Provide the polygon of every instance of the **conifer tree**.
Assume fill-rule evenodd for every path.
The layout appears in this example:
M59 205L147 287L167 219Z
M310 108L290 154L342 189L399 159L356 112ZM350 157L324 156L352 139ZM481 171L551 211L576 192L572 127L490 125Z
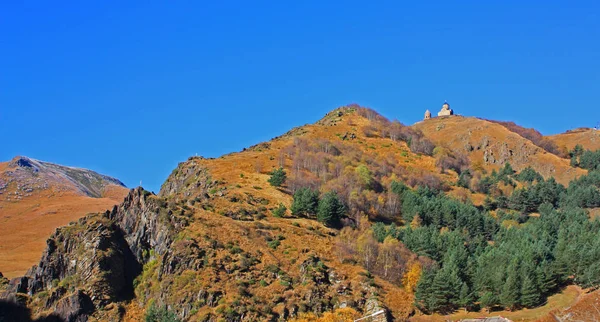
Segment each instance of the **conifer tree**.
M415 305L421 310L428 313L435 311L435 310L432 304L432 297L431 297L433 281L436 275L438 270L434 268L424 270L416 286L415 297Z
M531 308L539 304L540 302L540 295L539 290L536 284L534 279L529 276L529 274L525 274L523 277L521 289L521 303L524 307Z
M317 220L322 223L328 226L334 226L338 224L345 212L345 208L335 192L331 191L331 192L326 193L318 203Z
M308 188L299 188L294 194L291 209L293 215L304 215L304 216L317 214L317 212L319 197L318 191L313 190Z
M285 172L283 168L279 168L274 170L269 174L271 175L268 181L269 182L271 186L278 187L282 186L285 182L287 178L286 172Z
M520 289L519 272L518 263L514 260L508 267L507 272L507 276L506 281L502 288L500 295L500 300L501 304L510 310L514 310L517 305L519 301L520 295Z
M497 306L497 299L495 295L490 291L485 291L481 296L479 300L480 301L480 305L484 308L489 312L496 304Z
M463 307L466 311L470 310L473 304L474 300L473 295L467 283L463 282L460 290L458 303L460 307Z

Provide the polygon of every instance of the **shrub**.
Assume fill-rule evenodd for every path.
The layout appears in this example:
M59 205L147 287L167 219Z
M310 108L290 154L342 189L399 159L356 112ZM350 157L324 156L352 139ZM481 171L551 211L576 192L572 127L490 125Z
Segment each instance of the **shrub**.
M172 312L167 309L166 306L158 307L156 305L152 304L146 313L145 320L147 322L180 322L181 320Z
M277 249L280 245L281 244L279 240L277 239L273 239L275 240L270 241L267 243L268 247L272 248L273 249Z
M273 216L276 217L280 218L284 216L287 210L287 209L281 202L278 207L273 210Z

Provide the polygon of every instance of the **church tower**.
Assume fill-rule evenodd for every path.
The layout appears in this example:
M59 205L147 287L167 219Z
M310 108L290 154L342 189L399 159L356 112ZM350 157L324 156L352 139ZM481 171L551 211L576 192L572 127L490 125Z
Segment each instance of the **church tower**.
M425 120L431 119L432 114L431 113L429 110L426 110L424 117L424 121Z

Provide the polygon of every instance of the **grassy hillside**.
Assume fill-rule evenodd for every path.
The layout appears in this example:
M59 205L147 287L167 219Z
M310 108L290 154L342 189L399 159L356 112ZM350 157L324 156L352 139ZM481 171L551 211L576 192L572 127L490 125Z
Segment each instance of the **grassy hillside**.
M581 294L600 285L599 257L596 233L600 222L590 219L589 209L600 207L600 173L570 166L570 161L550 152L538 136L511 125L464 117L435 118L409 127L386 119L372 110L353 105L334 110L314 124L302 126L272 140L217 158L192 157L177 165L156 196L140 189L132 190L123 203L110 212L90 215L54 233L38 266L26 277L29 286L9 285L6 293L23 297L36 315L76 300L91 301L95 309L77 312L100 320L115 319L133 321L161 315L189 321L252 321L256 320L349 321L384 309L395 320L455 319L459 317L506 314L517 320L531 320L554 310L562 311L585 297ZM85 264L73 267L65 258Z
M581 128L550 136L546 137L552 141L562 150L571 151L577 144L582 145L586 149L594 151L600 149L600 131L588 128Z
M22 157L17 157L11 161L0 163L0 271L6 276L10 278L22 275L37 261L46 244L46 240L54 230L89 213L103 211L121 202L128 191L120 181L88 170L62 166Z
M568 159L562 158L557 154L551 153L536 144L541 144L539 140L535 143L521 135L525 135L534 138L534 134L530 135L522 134L526 132L520 130L521 134L514 131L517 127L507 127L501 123L488 121L476 118L455 116L447 118L436 118L415 124L414 127L422 132L439 146L467 156L470 160L472 166L475 170L482 169L488 171L501 168L508 161L515 170L519 171L529 166L535 169L546 178L553 177L560 183L567 184L571 180L586 172L571 167Z

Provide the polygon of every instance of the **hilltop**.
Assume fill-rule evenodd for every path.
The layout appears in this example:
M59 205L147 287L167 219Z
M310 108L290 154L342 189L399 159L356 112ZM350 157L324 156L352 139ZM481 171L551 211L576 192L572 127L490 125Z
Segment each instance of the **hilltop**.
M61 317L132 321L159 315L193 321L315 320L319 317L348 320L382 311L397 320L433 318L432 314L451 314L462 308L479 317L489 309L517 311L510 315L534 320L526 314L528 308L539 307L542 314L568 307L587 289L594 288L600 278L594 269L599 260L593 251L598 223L590 221L586 209L600 207L600 181L594 172L570 166L570 161L553 152L537 135L525 134L513 125L457 116L433 118L410 127L387 119L370 109L353 105L334 110L315 123L301 126L267 142L217 158L192 157L177 166L156 195L139 188L130 191L122 204L104 213L90 214L56 231L49 239L41 260L22 277L5 284L4 298L26 305L39 317L54 312ZM271 180L276 173L284 173L283 185ZM514 290L504 287L508 273ZM569 248L579 244L591 244L591 248ZM533 236L544 238L543 248ZM563 185L580 178L568 188Z
M577 145L583 146L583 148L591 150L596 150L600 149L600 130L597 130L589 128L581 128L572 130L563 133L546 137L555 143L560 149L565 150L571 150Z
M127 188L119 180L84 169L64 166L20 156L8 162L0 163L0 271L10 278L21 275L39 259L39 254L43 251L47 237L57 228L79 218L88 213L106 210L121 202L127 192Z
M542 139L540 134L527 135L526 128L519 132L515 131L520 128L513 123L490 121L473 117L452 116L454 117L438 117L415 124L413 127L421 131L439 147L468 156L472 166L477 169L484 169L488 171L497 170L507 162L518 172L527 167L532 167L546 178L553 177L562 184L567 184L572 180L584 174L584 170L572 168L568 160L545 146L540 144L540 140L533 141L535 135Z

